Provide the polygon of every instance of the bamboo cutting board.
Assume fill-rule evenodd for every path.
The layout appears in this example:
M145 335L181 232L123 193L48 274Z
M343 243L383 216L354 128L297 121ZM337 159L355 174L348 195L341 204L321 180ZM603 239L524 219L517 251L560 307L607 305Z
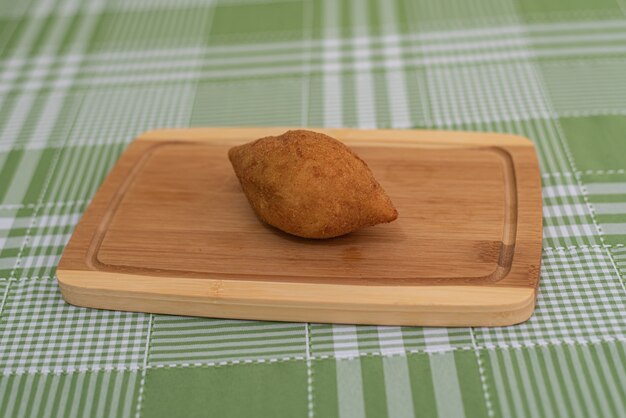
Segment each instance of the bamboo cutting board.
M542 214L540 174L534 147L528 139L510 135L460 132L329 129L315 129L343 141L365 160L398 209L399 218L391 224L379 225L329 240L308 240L288 235L261 223L250 208L227 157L227 150L233 145L284 132L287 128L214 128L161 130L145 133L131 144L106 179L81 220L63 254L57 273L63 297L71 304L105 309L248 319L401 325L467 326L498 326L524 322L533 312L539 278L542 237Z

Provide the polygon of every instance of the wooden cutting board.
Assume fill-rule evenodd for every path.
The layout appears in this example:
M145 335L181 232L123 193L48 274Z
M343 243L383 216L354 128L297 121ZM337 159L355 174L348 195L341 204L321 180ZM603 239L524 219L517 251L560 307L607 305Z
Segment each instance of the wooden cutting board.
M539 167L533 144L527 139L511 135L461 132L328 129L317 129L344 142L366 161L397 207L400 217L393 223L363 229L349 235L328 240L309 240L290 236L260 222L248 204L227 157L227 150L233 145L284 132L287 128L215 128L159 130L143 134L130 145L101 187L80 222L64 252L57 274L63 296L70 304L106 309L246 319L401 325L464 326L497 326L519 323L532 316L539 278L542 238L542 209Z

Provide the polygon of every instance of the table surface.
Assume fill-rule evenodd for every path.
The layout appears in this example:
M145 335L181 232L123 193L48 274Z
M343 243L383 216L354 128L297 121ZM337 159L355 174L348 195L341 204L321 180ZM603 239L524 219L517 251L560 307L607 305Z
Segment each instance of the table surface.
M157 417L185 416L332 417L623 417L626 413L626 8L625 0L581 1L357 1L316 0L154 1L0 1L0 417L82 416ZM425 328L253 322L100 311L69 306L61 299L54 272L65 244L103 178L129 142L142 131L158 127L280 125L450 129L517 133L531 138L537 146L542 169L545 232L541 286L535 315L525 324L503 328Z

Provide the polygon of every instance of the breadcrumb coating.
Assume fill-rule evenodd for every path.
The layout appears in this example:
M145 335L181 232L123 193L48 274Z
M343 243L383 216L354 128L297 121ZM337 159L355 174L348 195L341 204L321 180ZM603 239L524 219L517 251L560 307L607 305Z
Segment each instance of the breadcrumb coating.
M292 130L279 136L262 138L250 143L229 149L229 158L249 203L261 220L283 231L300 237L321 239L340 236L360 228L393 221L399 216L390 199L375 178L366 163L341 142L323 134L305 130Z

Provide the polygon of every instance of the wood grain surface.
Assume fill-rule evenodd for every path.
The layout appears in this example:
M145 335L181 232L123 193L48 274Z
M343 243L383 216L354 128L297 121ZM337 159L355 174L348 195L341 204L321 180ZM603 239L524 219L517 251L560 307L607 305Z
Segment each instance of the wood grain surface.
M530 140L510 135L436 131L399 131L319 130L347 143L367 163L400 212L398 220L328 240L308 240L286 234L259 221L246 200L226 155L232 145L283 132L288 128L215 128L151 131L131 144L100 188L69 242L57 271L62 294L69 303L98 308L251 319L408 325L489 326L522 322L532 314L539 277L542 236L540 175L535 151Z

